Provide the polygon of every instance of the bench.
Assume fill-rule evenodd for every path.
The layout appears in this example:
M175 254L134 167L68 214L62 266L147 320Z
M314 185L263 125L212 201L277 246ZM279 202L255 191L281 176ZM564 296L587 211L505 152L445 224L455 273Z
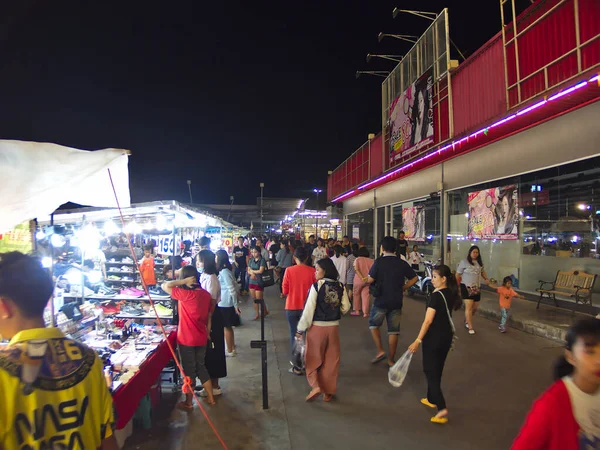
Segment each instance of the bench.
M536 309L538 309L542 299L546 298L554 301L556 307L557 306L556 295L567 297L574 298L576 304L581 303L584 305L592 306L592 291L597 275L587 273L582 271L575 270L573 271L558 271L554 281L545 281L539 280L540 286L537 290L540 294Z

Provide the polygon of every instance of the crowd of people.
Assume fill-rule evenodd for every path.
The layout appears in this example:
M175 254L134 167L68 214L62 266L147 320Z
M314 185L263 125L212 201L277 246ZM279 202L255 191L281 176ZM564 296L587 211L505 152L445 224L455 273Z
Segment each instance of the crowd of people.
M211 406L223 391L218 381L227 376L227 359L237 356L234 328L240 324L242 297L250 295L256 308L254 319L270 314L267 305L261 310L257 305L264 302L265 272L272 270L276 275L280 296L285 299L285 311L290 333L290 356L301 342L305 347L304 361L292 358L290 373L306 377L310 388L306 401L322 396L327 403L336 395L341 353L339 333L340 319L346 313L367 319L374 346L373 365L386 360L390 368L395 364L404 293L419 280L419 261L401 232L399 239L389 236L383 238L376 258L372 259L367 248L345 237L340 241L309 238L305 243L294 239L239 238L231 256L224 250L213 253L205 239L189 264L175 256L168 267L169 275L161 287L178 303L179 323L177 336L179 357L187 377L184 384L184 398L177 407L185 411L192 410L193 388ZM34 257L14 252L0 255L0 336L11 340L8 345L0 348L0 379L9 407L0 411L0 448L16 448L16 443L32 445L40 436L16 434L11 429L16 417L27 414L44 404L60 407L67 400L75 407L88 398L85 408L92 411L67 438L78 439L82 447L113 449L117 446L112 431L114 421L110 396L103 379L100 359L83 345L69 339L56 329L44 328L43 310L52 292L52 280ZM514 444L515 449L564 449L597 448L600 439L600 341L600 320L588 319L575 324L568 333L565 353L556 370L557 381L535 404ZM512 287L512 277L505 277L502 286L496 286L486 273L479 248L473 245L454 271L444 264L433 268L432 282L435 290L428 298L425 317L417 335L407 350L414 353L421 347L427 391L420 403L437 411L430 422L444 424L449 421L449 411L441 386L445 361L454 344L456 332L451 313L465 306L464 327L474 336L474 319L481 296L481 280L497 290L502 313L501 332L505 331L512 298L519 296ZM387 329L387 347L380 334L384 323ZM65 353L56 353L55 348L71 349ZM25 274L29 283L19 282Z

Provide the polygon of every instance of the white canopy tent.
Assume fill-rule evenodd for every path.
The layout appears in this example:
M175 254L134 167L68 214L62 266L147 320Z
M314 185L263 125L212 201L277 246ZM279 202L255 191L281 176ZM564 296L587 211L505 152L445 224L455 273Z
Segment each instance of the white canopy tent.
M106 149L94 151L87 151L70 148L50 143L42 143L0 140L0 198L2 202L0 218L0 233L6 232L21 223L36 218L42 219L47 217L63 204L70 202L89 206L113 208L117 206L111 182L111 176L121 207L130 207L128 163L128 151L120 149Z

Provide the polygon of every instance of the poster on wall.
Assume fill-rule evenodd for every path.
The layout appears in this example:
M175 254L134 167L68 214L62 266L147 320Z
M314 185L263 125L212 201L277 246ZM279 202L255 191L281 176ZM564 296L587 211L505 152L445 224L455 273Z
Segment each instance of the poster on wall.
M390 120L390 166L395 164L428 145L434 142L433 86L433 67L429 67L421 77L412 84L399 96L391 103L389 112Z
M352 226L352 239L360 239L360 226L355 224L355 225Z
M425 241L425 209L421 206L415 206L402 209L403 230L405 233L405 239L413 241Z
M469 216L468 225L468 238L487 240L491 239L514 240L518 240L518 226L519 222L518 203L518 187L515 185L508 185L508 186L493 188L470 193L468 195Z

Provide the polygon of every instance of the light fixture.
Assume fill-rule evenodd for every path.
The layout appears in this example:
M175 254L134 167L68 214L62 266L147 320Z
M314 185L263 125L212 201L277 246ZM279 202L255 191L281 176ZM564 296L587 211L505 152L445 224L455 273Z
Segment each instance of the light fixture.
M66 240L65 240L64 236L57 234L52 234L50 240L53 247L61 247L65 244Z
M42 268L43 267L49 269L52 265L52 258L50 257L45 257L41 259Z
M583 211L589 208L588 207L586 204L580 204L576 207L578 207L578 209Z
M108 236L116 234L120 232L119 228L112 220L108 220L104 225L103 229L106 236Z
M386 78L390 75L390 71L356 71L355 75L357 79L363 74L376 76Z
M397 55L377 54L372 54L370 53L366 55L366 62L370 62L372 58L379 58L388 60L396 62L400 62L403 57L403 55Z
M419 11L411 10L407 10L396 8L394 8L393 13L393 18L395 19L399 13L406 13L434 21L436 17L437 19L438 14L433 12Z
M322 189L318 189L317 188L313 189L313 192L317 193L321 193L323 192Z
M416 42L418 38L419 37L410 35L391 34L380 32L378 35L378 41L381 42L384 38L385 37L391 37L397 39L402 40L413 43L417 43Z

